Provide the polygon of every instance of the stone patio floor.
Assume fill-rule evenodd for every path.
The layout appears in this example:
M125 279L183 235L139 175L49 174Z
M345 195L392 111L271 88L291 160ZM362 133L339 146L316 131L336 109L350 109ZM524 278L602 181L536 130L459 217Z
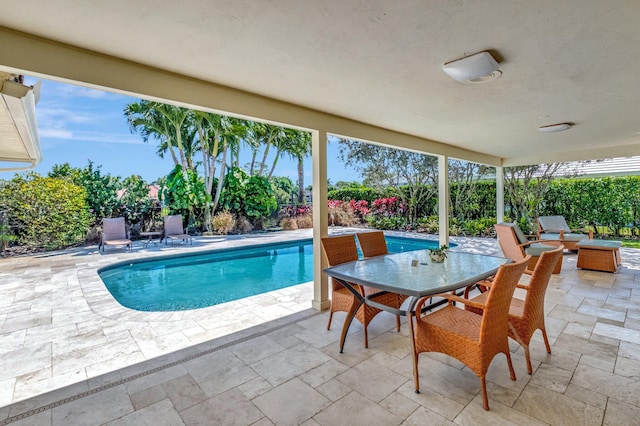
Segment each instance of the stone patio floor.
M405 321L400 333L395 332L395 318L383 312L369 325L369 349L362 346L362 328L354 321L343 354L339 354L338 341L344 313L336 313L330 332L326 330L327 313L310 310L313 288L309 283L203 309L173 313L142 313L123 308L113 300L97 275L98 268L125 259L311 237L310 229L246 236L197 238L192 246L150 246L144 249L138 241L131 252L116 249L100 255L94 247L0 260L0 424L27 425L147 424L152 425L210 424L231 425L341 425L499 424L609 425L640 424L640 250L622 249L622 266L616 274L580 270L575 268L576 254L564 255L562 274L552 277L546 299L547 326L553 354L547 354L538 332L531 346L535 374L528 376L522 350L513 341L511 348L518 381L510 381L503 355L495 358L488 375L489 412L483 411L477 377L453 359L436 354L420 355L421 394L414 394L408 327ZM460 250L499 254L495 239L452 238Z

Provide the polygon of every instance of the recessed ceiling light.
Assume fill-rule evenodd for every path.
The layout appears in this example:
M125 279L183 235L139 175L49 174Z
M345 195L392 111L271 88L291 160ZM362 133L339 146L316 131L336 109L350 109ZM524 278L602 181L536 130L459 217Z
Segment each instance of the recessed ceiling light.
M503 74L498 70L499 64L488 51L484 51L478 53L448 62L443 65L443 69L451 78L464 83L479 83L494 80Z
M564 131L570 129L573 125L569 123L558 123L556 124L548 125L539 127L539 131L547 133Z

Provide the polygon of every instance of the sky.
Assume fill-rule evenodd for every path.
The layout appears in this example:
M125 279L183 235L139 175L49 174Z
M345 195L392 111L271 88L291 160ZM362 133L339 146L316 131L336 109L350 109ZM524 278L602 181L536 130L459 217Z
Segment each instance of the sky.
M101 173L125 178L133 174L140 175L145 181L150 182L168 174L173 168L173 162L168 155L164 160L156 154L157 144L152 141L146 144L138 133L131 133L124 114L125 106L140 99L102 91L47 80L43 80L40 99L36 107L37 124L43 160L32 170L42 175L48 174L53 165L68 163L73 167L85 168L89 160L93 161L95 166L101 166ZM331 182L360 180L360 176L346 167L338 160L338 143L330 142L328 146L328 177ZM295 184L297 180L297 163L283 156L278 162L274 176L288 176ZM305 160L305 187L312 183L311 158ZM11 179L17 172L0 172L0 179ZM32 85L38 80L26 77L25 84ZM249 162L249 151L245 148L246 159L241 164Z

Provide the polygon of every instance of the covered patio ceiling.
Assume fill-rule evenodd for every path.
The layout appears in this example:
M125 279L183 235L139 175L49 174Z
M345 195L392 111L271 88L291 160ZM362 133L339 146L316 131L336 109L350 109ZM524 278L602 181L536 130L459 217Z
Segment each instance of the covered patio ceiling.
M634 0L607 2L595 0L475 2L427 2L416 0L389 2L347 1L300 2L296 0L254 1L130 1L88 2L81 0L21 0L2 10L0 25L0 68L181 102L224 112L305 127L309 123L298 117L312 114L327 120L343 120L390 132L387 140L369 140L501 166L634 155L640 152L640 125L637 112L637 93L640 88L640 26L640 3ZM490 50L499 61L502 77L484 84L464 84L453 80L442 71L443 63L484 50ZM367 140L367 133L352 126L327 126L324 131ZM574 123L573 129L559 133L540 133L537 127L560 122ZM183 85L209 85L216 88L212 93L184 95Z

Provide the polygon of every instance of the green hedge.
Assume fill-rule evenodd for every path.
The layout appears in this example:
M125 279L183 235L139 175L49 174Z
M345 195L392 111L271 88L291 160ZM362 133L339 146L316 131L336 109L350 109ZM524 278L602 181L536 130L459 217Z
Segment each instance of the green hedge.
M36 175L29 175L25 177L16 177L10 181L3 182L0 188L0 206L7 211L8 221L12 228L16 230L19 244L35 248L43 248L48 250L62 248L83 242L91 221L87 203L85 189L64 179L58 178L41 177Z
M634 176L630 177L558 179L552 182L542 204L539 209L540 215L563 215L572 228L588 226L598 229L608 228L609 232L619 236L625 228L636 232L640 226L640 177Z
M561 215L565 217L570 227L575 229L589 227L601 232L605 232L621 236L632 234L640 235L640 176L597 178L565 178L553 180L541 203L529 207L528 217L534 218L541 215ZM455 204L457 188L455 184L450 185L451 201L451 215L455 219L460 231L467 235L487 235L489 226L486 221L496 217L496 189L495 182L477 182L470 199L459 205ZM380 192L370 188L350 188L338 191L331 191L329 199L354 200L364 199L372 203L371 197L383 198ZM419 207L416 228L433 230L433 217L437 215L437 197L433 197ZM408 226L406 220L392 221L385 219L384 223L374 223L388 229ZM508 194L505 194L506 217L512 217L514 206ZM529 230L532 224L522 223L523 228ZM406 191L406 187L401 187L401 191Z
M349 187L340 189L332 190L328 192L328 199L333 200L347 201L354 200L358 201L363 200L367 201L371 205L373 201L380 198L384 198L384 191L383 191L368 187L357 188Z

